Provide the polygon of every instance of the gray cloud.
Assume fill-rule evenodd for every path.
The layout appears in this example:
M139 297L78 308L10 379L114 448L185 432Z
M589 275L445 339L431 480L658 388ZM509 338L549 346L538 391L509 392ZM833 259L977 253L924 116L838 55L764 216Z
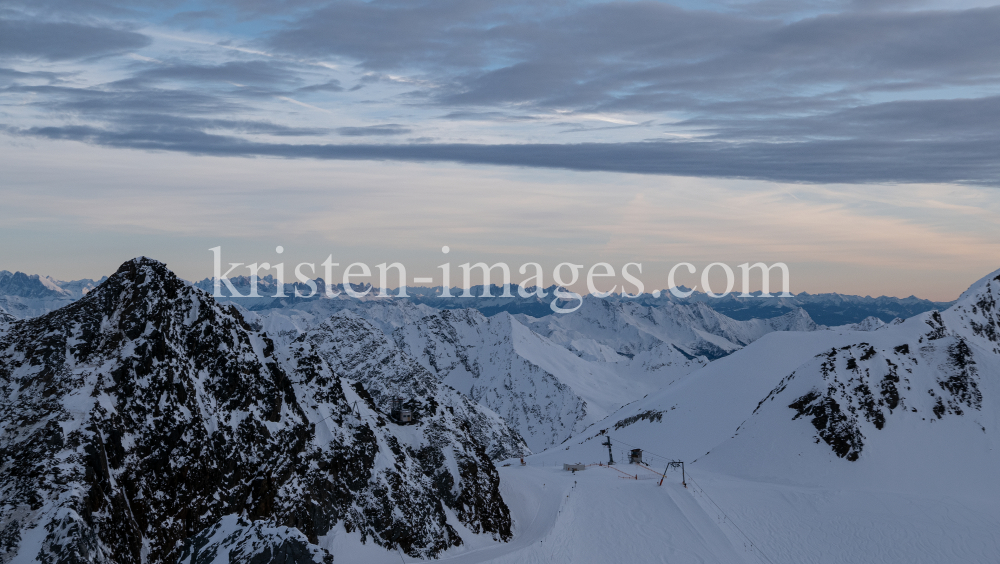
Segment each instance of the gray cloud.
M0 67L0 87L16 84L22 81L34 81L41 80L50 84L58 82L64 79L67 75L63 73L40 71L25 72L14 69Z
M887 142L922 141L934 141L944 143L956 143L981 140L988 142L1000 138L995 125L1000 117L1000 96L981 98L938 100L895 101L856 107L817 115L795 118L778 118L765 120L695 119L684 121L681 125L695 127L707 132L716 132L712 137L755 139L769 138L778 141L787 141L807 137L852 140L878 140Z
M250 142L235 137L210 134L193 130L173 130L164 134L152 133L148 129L109 130L85 126L46 127L22 129L0 126L8 134L80 141L110 147L175 151L199 155L244 156L353 160L447 161L460 163L553 168L576 170L756 179L787 182L849 183L955 182L1000 186L1000 137L988 141L950 142L920 141L905 142L820 140L791 143L665 142L494 145L448 144L360 145L275 144Z
M321 84L316 84L303 87L297 89L298 92L342 92L344 89L339 80L334 79Z
M101 120L107 128L144 130L150 138L163 135L176 139L180 136L222 131L232 134L261 134L282 137L307 136L321 136L331 133L330 129L310 127L292 127L258 119L228 119L214 116L240 114L246 107L219 96L191 91L154 89L116 90L86 89L47 85L43 86L17 86L0 89L0 93L9 92L41 94L33 104L63 114L77 115L90 121ZM0 69L0 81L4 75Z
M213 6L214 13L176 11L185 5L175 3L157 13L154 3L81 2L65 12L117 17L114 27L31 20L32 4L12 0L20 12L0 21L0 57L58 59L95 57L147 46L149 38L126 30L141 18L187 27L223 25L235 13L234 42L269 52L272 57L218 49L220 59L121 64L125 79L88 88L9 65L0 70L0 94L22 95L17 103L46 114L8 133L70 139L109 146L225 155L417 160L815 182L964 182L997 185L997 134L992 126L1000 112L1000 41L1000 7L963 10L923 10L892 0L861 4L854 0L762 1L716 0L711 10L686 10L659 2L551 3L454 0L333 0L328 2L235 0ZM599 142L612 129L617 140L680 132L696 134L698 141L670 142L496 145L415 143L303 145L255 143L242 135L361 137L391 137L420 131L419 112L454 121L455 140L472 131L459 121L487 121L516 143L519 134L550 140L560 132ZM316 105L365 104L365 120L410 122L335 128L293 127L274 122L273 109L261 101L300 93ZM573 115L634 112L638 127L577 120ZM366 100L350 95L341 82L358 80L349 92L368 84ZM558 124L536 118L558 111L565 117ZM56 6L63 0L43 0L38 6ZM336 72L314 63L336 62Z
M175 24L180 25L186 28L191 28L201 23L205 20L221 19L223 16L220 12L213 10L192 10L177 13L169 17L165 23L170 24Z
M198 82L215 82L265 86L274 88L286 83L299 81L297 74L284 66L267 61L234 61L216 65L178 64L160 65L135 73L129 82L137 83L168 80Z
M92 119L103 119L113 121L123 120L122 116L133 118L138 115L218 115L245 110L246 107L227 99L203 92L147 88L141 89L117 89L77 88L55 85L31 86L15 85L0 90L5 93L25 93L38 95L31 105L49 110L54 113L66 113L74 115L84 115Z
M275 35L270 41L273 46L285 50L314 56L343 55L361 61L365 67L373 69L399 68L406 64L431 64L435 66L470 67L486 62L482 37L487 25L495 23L498 15L507 9L497 4L471 2L464 0L417 0L410 2L395 0L364 2L350 0L326 4L299 19L294 26ZM526 5L509 8L516 10Z
M362 136L390 136L406 134L411 132L412 130L398 124L383 124L379 125L358 127L341 127L336 129L338 135L355 137Z
M832 93L852 89L898 88L906 84L962 85L986 77L993 85L1000 77L1000 43L993 38L1000 27L1000 7L957 11L889 12L849 12L785 21L738 14L683 10L665 4L625 2L563 6L386 0L377 2L336 1L319 8L269 40L274 47L305 56L348 56L371 70L406 69L428 73L440 87L432 94L444 106L527 103L542 107L697 111L714 102L799 98L804 110L819 88ZM859 98L843 96L843 102L856 103Z
M267 121L201 118L190 118L160 114L150 114L148 115L133 115L121 121L133 126L140 124L145 128L155 128L159 131L170 130L176 133L190 132L197 133L209 131L224 131L230 134L261 134L282 137L313 136L321 136L327 134L331 131L325 128L291 127Z
M150 44L150 38L138 33L105 27L71 23L10 19L0 19L0 56L7 57L39 58L51 60L66 60L113 54L141 48Z
M473 121L493 121L508 122L531 121L537 121L538 117L524 115L520 115L496 111L454 111L442 116L445 119L460 121L466 120Z

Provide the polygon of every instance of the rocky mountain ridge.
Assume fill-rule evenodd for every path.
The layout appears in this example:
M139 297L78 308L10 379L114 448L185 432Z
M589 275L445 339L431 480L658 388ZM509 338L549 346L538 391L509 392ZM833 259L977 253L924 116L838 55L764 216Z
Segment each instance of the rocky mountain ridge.
M511 538L511 518L498 489L500 480L486 451L469 430L469 424L430 396L418 396L423 407L414 426L401 427L392 421L362 385L338 375L306 339L280 351L267 335L250 327L239 313L177 279L163 264L144 258L125 263L114 275L80 300L52 313L7 325L0 335L0 493L5 502L0 511L0 562L208 562L218 555L254 562L330 562L329 536L335 527L360 533L362 538L413 556L431 556L463 542L455 527L503 540Z

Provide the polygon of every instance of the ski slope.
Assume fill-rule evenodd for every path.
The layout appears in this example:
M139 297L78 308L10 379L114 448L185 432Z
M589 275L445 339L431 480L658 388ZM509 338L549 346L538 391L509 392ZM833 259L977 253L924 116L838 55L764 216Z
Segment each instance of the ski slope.
M631 464L618 464L613 468L593 466L575 474L561 470L559 450L530 457L528 467L512 466L501 469L502 493L515 519L515 539L504 545L465 536L468 545L447 551L440 561L457 564L527 564L557 562L602 563L623 562L729 564L753 563L836 564L855 562L886 564L995 563L1000 552L1000 510L986 498L953 497L946 487L922 493L900 493L877 488L812 487L750 480L694 469L687 476L687 488L682 487L680 471L669 470L661 488L654 473ZM594 444L594 459L606 456L607 450ZM626 473L639 476L639 480L625 478Z
M446 551L439 562L451 564L528 564L562 562L602 564L620 562L691 564L741 564L745 563L838 564L853 562L885 564L995 563L1000 552L1000 510L988 501L951 497L946 489L919 494L866 489L825 488L747 480L696 469L688 473L687 488L682 487L680 471L669 470L661 488L654 473L631 464L617 464L614 469L594 465L574 474L561 469L559 450L530 457L526 468L516 464L501 468L501 490L515 521L513 541L501 544L459 529L466 545ZM343 533L329 547L342 561L381 564L415 561L408 557L360 541L360 536ZM606 458L607 450L594 443L593 459ZM625 474L639 475L639 480L627 479Z
M711 508L705 510L703 498L692 488L685 489L680 483L680 477L669 474L662 487L658 486L659 475L627 464L613 468L594 466L575 474L562 470L561 466L532 457L528 466L513 465L501 468L501 490L514 518L514 539L508 543L499 543L456 527L466 542L465 546L448 550L438 562L450 564L529 564L558 562L609 563L630 561L648 563L702 563L737 564L758 562L752 554ZM327 545L338 558L375 564L410 562L414 559L360 542L360 535L341 533ZM640 480L626 478L626 471L640 472Z

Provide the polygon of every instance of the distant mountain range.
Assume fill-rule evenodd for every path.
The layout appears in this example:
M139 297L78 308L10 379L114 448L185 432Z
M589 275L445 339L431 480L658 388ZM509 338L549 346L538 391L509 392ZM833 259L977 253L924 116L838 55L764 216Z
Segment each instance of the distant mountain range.
M25 319L39 316L60 308L80 298L107 278L96 280L57 281L48 277L0 270L0 319L6 313L17 319Z
M936 302L915 297L900 298L883 296L875 298L832 293L818 294L801 293L789 298L774 297L766 298L756 297L740 298L734 293L721 298L714 298L697 291L687 298L679 298L663 289L655 299L650 292L633 299L614 294L605 299L609 301L621 301L654 307L672 303L685 304L704 303L714 310L736 320L767 319L781 316L802 307L818 325L835 326L858 323L869 317L875 317L887 323L897 318L904 319L935 309L941 310L949 307L955 302ZM510 287L511 298L483 296L501 296L504 287L491 285L488 293L483 285L470 288L471 297L441 298L441 288L407 287L408 301L436 309L456 309L475 308L488 317L502 312L542 317L552 313L550 304L555 286L545 288L546 298L530 297L520 298L517 284ZM239 303L252 310L282 307L299 300L295 298L273 298L277 285L274 277L266 276L258 280L260 298L239 298ZM244 295L249 294L251 283L250 277L239 277L231 280L237 291ZM312 291L303 284L285 284L285 293L293 297L296 289L304 296ZM193 285L211 293L214 285L213 279L205 279ZM455 296L461 295L464 291L456 287L449 291ZM353 289L361 292L372 288L360 284ZM324 281L316 279L317 288L323 289ZM343 285L334 285L335 291L343 291ZM223 285L223 295L229 295L228 291ZM370 297L378 292L373 288Z
M796 308L803 308L818 325L837 326L858 323L869 317L875 317L887 323L897 318L906 319L927 311L947 309L956 302L935 302L911 296L906 298L858 296L833 293L816 294L800 293L788 298L775 297L767 298L753 297L743 299L732 293L722 298L712 298L703 293L697 292L688 298L678 298L663 290L665 298L682 303L703 302L715 310L735 319L769 318L784 314Z
M684 304L703 303L714 310L736 320L768 319L784 315L802 307L818 325L835 326L858 323L869 317L875 317L887 323L897 318L905 319L926 311L947 309L955 302L935 302L911 296L906 298L801 293L789 298L740 298L734 293L722 298L712 298L698 291L687 298L678 298L664 289L658 299L648 292L632 300L617 294L605 298L610 301L623 301L654 307L672 303ZM103 281L86 279L65 282L46 277L18 272L0 271L0 309L19 319L34 317L54 310L80 297ZM409 287L407 301L437 310L474 308L490 318L502 312L542 317L552 313L550 306L553 287L547 288L548 298L520 298L517 285L511 285L512 298L482 297L486 293L483 286L473 287L470 292L474 297L440 298L441 288ZM303 300L294 297L296 290L307 296L312 289L301 283L284 284L288 298L274 298L278 282L270 275L258 279L258 298L238 298L235 302L252 311L285 307ZM239 292L244 295L250 294L251 278L243 276L229 280ZM212 294L214 279L205 279L192 284ZM504 288L492 285L489 292L494 296L502 295ZM359 285L354 288L361 293L371 286ZM325 281L316 278L315 282L321 290ZM453 288L451 293L457 297L463 289ZM334 288L342 293L343 285L337 284ZM228 289L223 285L223 295L229 295Z

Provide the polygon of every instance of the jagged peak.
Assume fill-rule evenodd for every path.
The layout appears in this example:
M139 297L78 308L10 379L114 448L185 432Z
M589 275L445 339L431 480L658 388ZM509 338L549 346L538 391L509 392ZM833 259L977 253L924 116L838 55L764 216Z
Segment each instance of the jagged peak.
M80 302L89 302L100 301L106 304L123 299L130 300L147 297L160 293L168 289L176 290L181 287L187 287L164 263L148 257L142 256L124 262L115 273L83 297ZM132 289L131 295L125 296L125 289Z
M167 272L173 274L166 265L165 263L149 257L144 256L140 256L122 263L115 274L131 272L134 272L144 267L149 267L159 272Z
M126 283L142 285L152 282L162 285L174 282L181 283L180 279L163 262L147 257L141 256L122 263L115 273L99 286L95 291L111 283Z
M94 316L118 319L118 323L125 323L128 327L127 332L130 336L144 332L149 319L164 319L164 315L171 316L182 315L189 311L196 311L205 306L217 307L209 294L188 285L169 269L165 263L143 256L124 262L116 272L95 288L67 307L50 312L38 319L83 314L90 317ZM244 320L235 310L226 313L224 307L218 311Z

